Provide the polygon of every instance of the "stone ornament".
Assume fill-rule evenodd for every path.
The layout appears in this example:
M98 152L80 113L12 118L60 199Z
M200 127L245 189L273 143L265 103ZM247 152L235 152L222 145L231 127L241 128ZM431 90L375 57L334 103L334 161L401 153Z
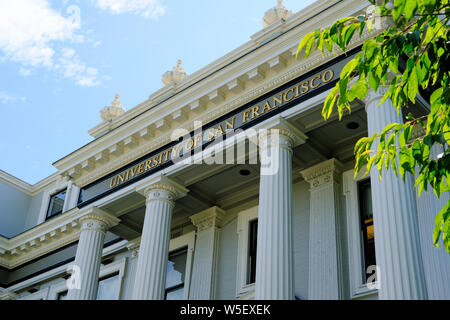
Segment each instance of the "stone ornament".
M283 4L283 0L277 0L277 5L274 7L266 11L263 20L263 27L265 28L274 23L282 19L284 20L288 18L288 17L292 15L292 11L287 9Z
M114 101L112 101L110 106L107 106L103 108L100 112L102 121L112 121L113 119L118 117L124 113L125 113L125 109L122 107L122 103L119 100L121 95L117 94L116 93Z
M339 183L342 170L343 166L339 161L333 158L329 160L325 161L305 170L301 171L301 173L304 178L310 185L312 190L319 188L324 185L327 185L333 181Z
M174 85L180 82L185 78L187 74L182 66L182 60L178 60L177 62L177 66L173 67L172 71L168 71L162 75L162 83L164 87L171 85Z

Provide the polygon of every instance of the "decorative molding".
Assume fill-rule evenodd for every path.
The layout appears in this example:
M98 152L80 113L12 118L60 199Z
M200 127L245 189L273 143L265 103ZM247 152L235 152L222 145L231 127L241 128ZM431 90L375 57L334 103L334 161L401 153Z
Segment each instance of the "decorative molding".
M226 98L223 103L218 104L212 109L205 112L197 119L205 123L224 114L261 95L312 69L321 64L326 62L336 56L330 53L325 53L323 57L319 51L315 51L307 60L303 60L293 64L282 74L275 74L261 85L254 85L237 97L235 94L230 96L233 100ZM184 97L198 91L203 87L195 86L183 92L181 96L176 96L175 100L171 99L164 100L157 110L148 113L145 117L151 117L152 121L156 122L166 118L170 120L174 111L178 109L183 109L191 113L190 108L185 108L186 106L207 96L211 92L220 88L229 90L227 84L239 78L242 82L242 73L234 75L223 83L218 84L212 80L208 80L208 85L204 85L203 95L195 97L193 101L188 98L187 104L180 101L184 100ZM170 141L170 132L162 131L160 137L153 139L147 144L141 148L138 146L131 156L128 151L123 157L116 158L117 161L109 162L107 166L102 166L87 176L85 174L77 180L79 185L84 185L97 179L107 173L122 166L122 165L159 147ZM374 34L363 33L361 38L355 37L350 44L351 49L361 43L367 38ZM263 66L281 54L277 52L262 61L258 61L258 66ZM282 40L276 41L293 41L299 37L290 33L282 36ZM280 50L275 42L263 48L268 51L273 50ZM66 170L58 164L61 164L70 160L66 157L55 163L60 170ZM82 148L82 150L90 150L98 142L94 140L93 145L88 145ZM244 59L237 64L247 64L249 59ZM216 84L212 89L208 86L211 81ZM104 137L98 138L103 140L107 137L113 137L108 134ZM129 129L120 127L121 133ZM148 109L148 104L144 103L139 106L142 109L145 104ZM189 123L187 130L190 130L193 125ZM131 128L134 126L130 123L125 126ZM161 118L155 115L165 113ZM134 122L144 119L139 116L140 120L132 121ZM346 12L352 8L345 8ZM332 14L329 10L325 14ZM243 73L248 73L251 68ZM178 89L184 89L183 85ZM127 138L122 136L121 140ZM243 68L236 68L237 71ZM283 51L289 52L289 49ZM291 44L286 47L290 48ZM71 158L75 158L74 154ZM118 131L115 136L118 136Z
M216 206L210 208L198 213L191 216L190 219L199 232L200 231L210 228L214 227L219 228L221 227L224 220L226 214L224 210Z
M9 239L0 238L0 266L11 269L65 246L78 240L80 233L80 225L94 219L110 227L118 223L120 220L95 207L88 207L81 210L74 208L23 233L13 238Z
M151 176L138 182L136 186L136 191L146 197L147 201L158 199L165 199L171 202L175 201L176 199L184 197L189 191L188 189L179 184L163 175L160 174L155 176Z
M340 175L342 171L343 165L335 158L322 162L319 164L309 168L301 171L301 174L308 183L310 183L311 189L309 190L321 188L323 185L331 183L340 181Z

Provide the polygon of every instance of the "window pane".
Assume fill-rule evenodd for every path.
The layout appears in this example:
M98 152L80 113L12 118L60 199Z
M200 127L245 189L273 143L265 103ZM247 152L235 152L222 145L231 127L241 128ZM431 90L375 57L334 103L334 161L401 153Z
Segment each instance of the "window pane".
M359 184L359 196L360 208L361 226L362 236L364 255L363 259L364 265L364 278L370 277L370 274L367 274L367 268L372 265L376 265L375 251L374 232L373 217L372 204L371 187L370 180L365 180Z
M103 279L99 281L97 300L117 300L119 287L119 275L117 274Z
M166 300L184 300L184 289L185 275L187 259L187 248L169 255L169 259L167 267L166 284Z
M187 250L182 250L184 251L169 256L167 271L166 284L166 289L179 285L184 283L185 279L185 274L187 255Z
M256 262L257 244L257 240L258 220L257 219L250 221L249 230L249 255L248 259L247 280L247 284L255 283L256 277Z
M183 287L176 289L175 289L172 291L167 292L166 299L167 300L183 300L184 298L184 285Z
M63 191L53 196L50 198L49 206L47 214L47 218L54 216L58 214L62 213L63 208L66 194L66 190Z
M63 291L62 293L61 291L58 295L57 301L58 300L66 300L68 292L69 291Z

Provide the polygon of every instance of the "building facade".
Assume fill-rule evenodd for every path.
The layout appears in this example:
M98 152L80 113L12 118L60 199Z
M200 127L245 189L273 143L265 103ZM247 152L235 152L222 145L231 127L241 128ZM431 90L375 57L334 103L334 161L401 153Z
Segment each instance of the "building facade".
M111 299L450 299L450 254L433 246L431 237L435 214L447 199L437 200L431 191L418 198L412 186L412 176L405 183L388 171L381 182L376 171L354 178L354 145L359 138L381 131L387 123L404 121L387 102L377 107L384 93L383 88L352 104L352 112L339 121L337 114L325 122L320 112L325 98L338 79L342 68L372 34L365 33L354 39L348 52L336 55L314 51L308 59L296 56L299 41L303 36L340 18L367 13L368 3L362 0L319 1L294 14L280 2L263 17L263 29L252 36L250 41L191 75L186 75L181 62L162 76L163 87L140 104L125 111L117 94L111 105L101 109L101 123L89 131L94 140L54 163L56 173L34 185L28 184L0 170L0 299L84 300ZM428 113L429 103L420 98L407 111L419 115ZM379 31L386 21L381 20Z

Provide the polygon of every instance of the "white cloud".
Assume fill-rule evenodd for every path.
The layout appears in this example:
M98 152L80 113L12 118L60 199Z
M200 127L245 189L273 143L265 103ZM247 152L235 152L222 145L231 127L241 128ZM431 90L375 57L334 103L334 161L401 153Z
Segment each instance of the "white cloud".
M146 18L157 19L165 14L165 9L160 0L97 0L97 6L102 9L111 11L113 14L130 13L138 14Z
M0 49L8 60L21 64L19 71L23 76L30 73L32 68L44 67L59 72L65 77L74 79L80 85L87 85L98 84L96 78L97 70L85 66L77 55L73 52L70 59L59 48L62 43L79 43L84 41L84 37L76 32L81 28L79 7L72 5L67 8L67 17L52 9L48 0L16 0L12 1L0 0Z
M4 91L0 91L0 103L5 104L10 104L18 102L25 102L27 98L23 97L19 97L11 95L8 93Z

